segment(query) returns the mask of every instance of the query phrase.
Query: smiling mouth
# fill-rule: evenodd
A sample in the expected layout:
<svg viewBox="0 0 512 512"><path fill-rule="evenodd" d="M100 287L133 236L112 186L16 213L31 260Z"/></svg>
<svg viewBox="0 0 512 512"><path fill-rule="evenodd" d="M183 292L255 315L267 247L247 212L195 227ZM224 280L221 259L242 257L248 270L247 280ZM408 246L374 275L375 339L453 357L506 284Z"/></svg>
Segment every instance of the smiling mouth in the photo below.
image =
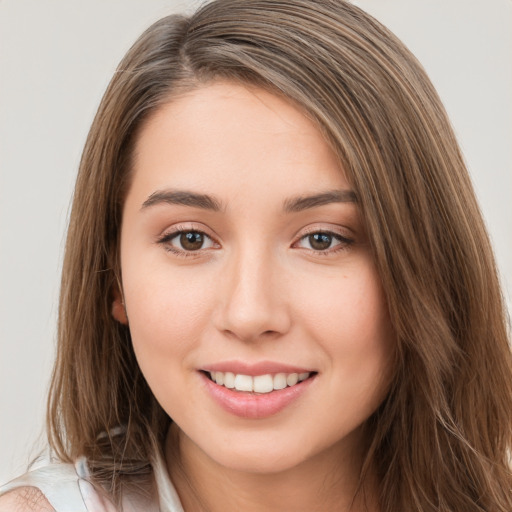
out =
<svg viewBox="0 0 512 512"><path fill-rule="evenodd" d="M213 372L205 371L204 374L212 381L218 385L235 391L264 394L294 386L316 375L316 372L293 373L286 373L268 374L253 376L241 374L235 374L231 372L211 371Z"/></svg>

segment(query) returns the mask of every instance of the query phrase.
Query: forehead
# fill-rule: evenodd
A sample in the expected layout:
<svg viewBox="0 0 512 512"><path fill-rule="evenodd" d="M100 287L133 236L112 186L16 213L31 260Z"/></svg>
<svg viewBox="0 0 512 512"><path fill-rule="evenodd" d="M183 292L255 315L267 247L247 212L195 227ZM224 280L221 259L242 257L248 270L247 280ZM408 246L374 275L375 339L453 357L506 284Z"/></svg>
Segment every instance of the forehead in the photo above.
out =
<svg viewBox="0 0 512 512"><path fill-rule="evenodd" d="M292 195L329 189L349 188L347 182L336 156L318 128L303 112L286 100L259 88L253 88L227 82L221 82L204 86L173 99L159 108L144 125L136 142L133 165L134 174L132 188L149 195L160 188L192 189L222 197L235 192L249 200L259 194L266 197L285 193Z"/></svg>

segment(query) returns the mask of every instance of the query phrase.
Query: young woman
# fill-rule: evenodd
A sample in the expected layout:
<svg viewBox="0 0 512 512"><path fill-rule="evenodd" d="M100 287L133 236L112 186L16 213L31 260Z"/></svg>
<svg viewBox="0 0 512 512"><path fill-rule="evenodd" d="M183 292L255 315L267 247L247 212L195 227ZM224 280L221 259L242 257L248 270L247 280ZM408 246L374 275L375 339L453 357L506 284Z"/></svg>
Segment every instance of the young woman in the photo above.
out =
<svg viewBox="0 0 512 512"><path fill-rule="evenodd" d="M90 132L81 163L70 222L62 282L58 354L48 407L49 442L58 463L23 476L2 489L1 510L76 510L247 511L511 511L512 505L510 462L512 389L511 357L504 312L492 252L460 152L441 103L419 64L395 37L360 9L338 0L216 0L189 17L169 16L150 27L127 54L108 88Z"/></svg>

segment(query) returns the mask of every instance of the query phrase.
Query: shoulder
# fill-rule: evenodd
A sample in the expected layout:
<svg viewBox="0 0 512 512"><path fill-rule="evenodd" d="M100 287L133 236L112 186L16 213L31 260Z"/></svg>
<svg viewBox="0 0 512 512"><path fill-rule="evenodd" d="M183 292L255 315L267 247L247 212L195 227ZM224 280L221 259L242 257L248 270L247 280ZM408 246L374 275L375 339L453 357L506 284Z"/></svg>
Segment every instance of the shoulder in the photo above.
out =
<svg viewBox="0 0 512 512"><path fill-rule="evenodd" d="M50 504L42 492L38 488L25 486L27 487L20 487L10 491L0 497L0 512L55 512L55 510Z"/></svg>
<svg viewBox="0 0 512 512"><path fill-rule="evenodd" d="M58 463L45 466L31 471L0 487L0 512L44 512L48 511L65 512L88 512L82 496L81 487L81 478L77 473L73 464Z"/></svg>
<svg viewBox="0 0 512 512"><path fill-rule="evenodd" d="M116 507L103 490L94 485L90 480L86 461L79 459L75 465L62 463L48 465L29 472L12 481L0 488L0 512L116 512ZM127 512L134 512L140 510L147 512L155 512L159 511L158 500L158 493L153 486L154 482L152 478L142 486L136 486L123 492L123 509ZM181 508L175 509L182 512Z"/></svg>

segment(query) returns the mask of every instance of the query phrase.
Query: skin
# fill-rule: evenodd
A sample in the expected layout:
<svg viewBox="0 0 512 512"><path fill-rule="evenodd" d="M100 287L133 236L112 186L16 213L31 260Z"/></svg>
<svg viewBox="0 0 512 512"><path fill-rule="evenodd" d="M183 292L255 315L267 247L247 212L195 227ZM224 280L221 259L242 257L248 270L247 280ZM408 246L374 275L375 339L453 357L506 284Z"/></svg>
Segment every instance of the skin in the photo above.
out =
<svg viewBox="0 0 512 512"><path fill-rule="evenodd" d="M50 504L39 489L32 487L22 487L14 490L0 497L0 510L4 512L54 512L54 508Z"/></svg>
<svg viewBox="0 0 512 512"><path fill-rule="evenodd" d="M263 90L222 82L204 86L164 104L145 124L136 143L133 179L124 205L121 244L122 293L113 304L114 317L129 325L139 365L156 397L174 421L166 447L169 472L186 510L347 510L363 510L362 494L367 494L366 510L376 510L374 482L370 476L353 503L365 445L361 426L383 400L389 388L394 335L357 203L350 195L320 205L289 211L290 200L330 191L350 191L350 186L335 156L316 126L292 104ZM268 361L291 364L318 372L301 397L276 414L258 420L238 417L221 408L208 393L200 369L215 363L234 360L249 363ZM154 193L185 191L212 196L218 209L160 201ZM186 251L177 229L206 233L201 248ZM311 237L312 233L327 233L320 250Z"/></svg>

